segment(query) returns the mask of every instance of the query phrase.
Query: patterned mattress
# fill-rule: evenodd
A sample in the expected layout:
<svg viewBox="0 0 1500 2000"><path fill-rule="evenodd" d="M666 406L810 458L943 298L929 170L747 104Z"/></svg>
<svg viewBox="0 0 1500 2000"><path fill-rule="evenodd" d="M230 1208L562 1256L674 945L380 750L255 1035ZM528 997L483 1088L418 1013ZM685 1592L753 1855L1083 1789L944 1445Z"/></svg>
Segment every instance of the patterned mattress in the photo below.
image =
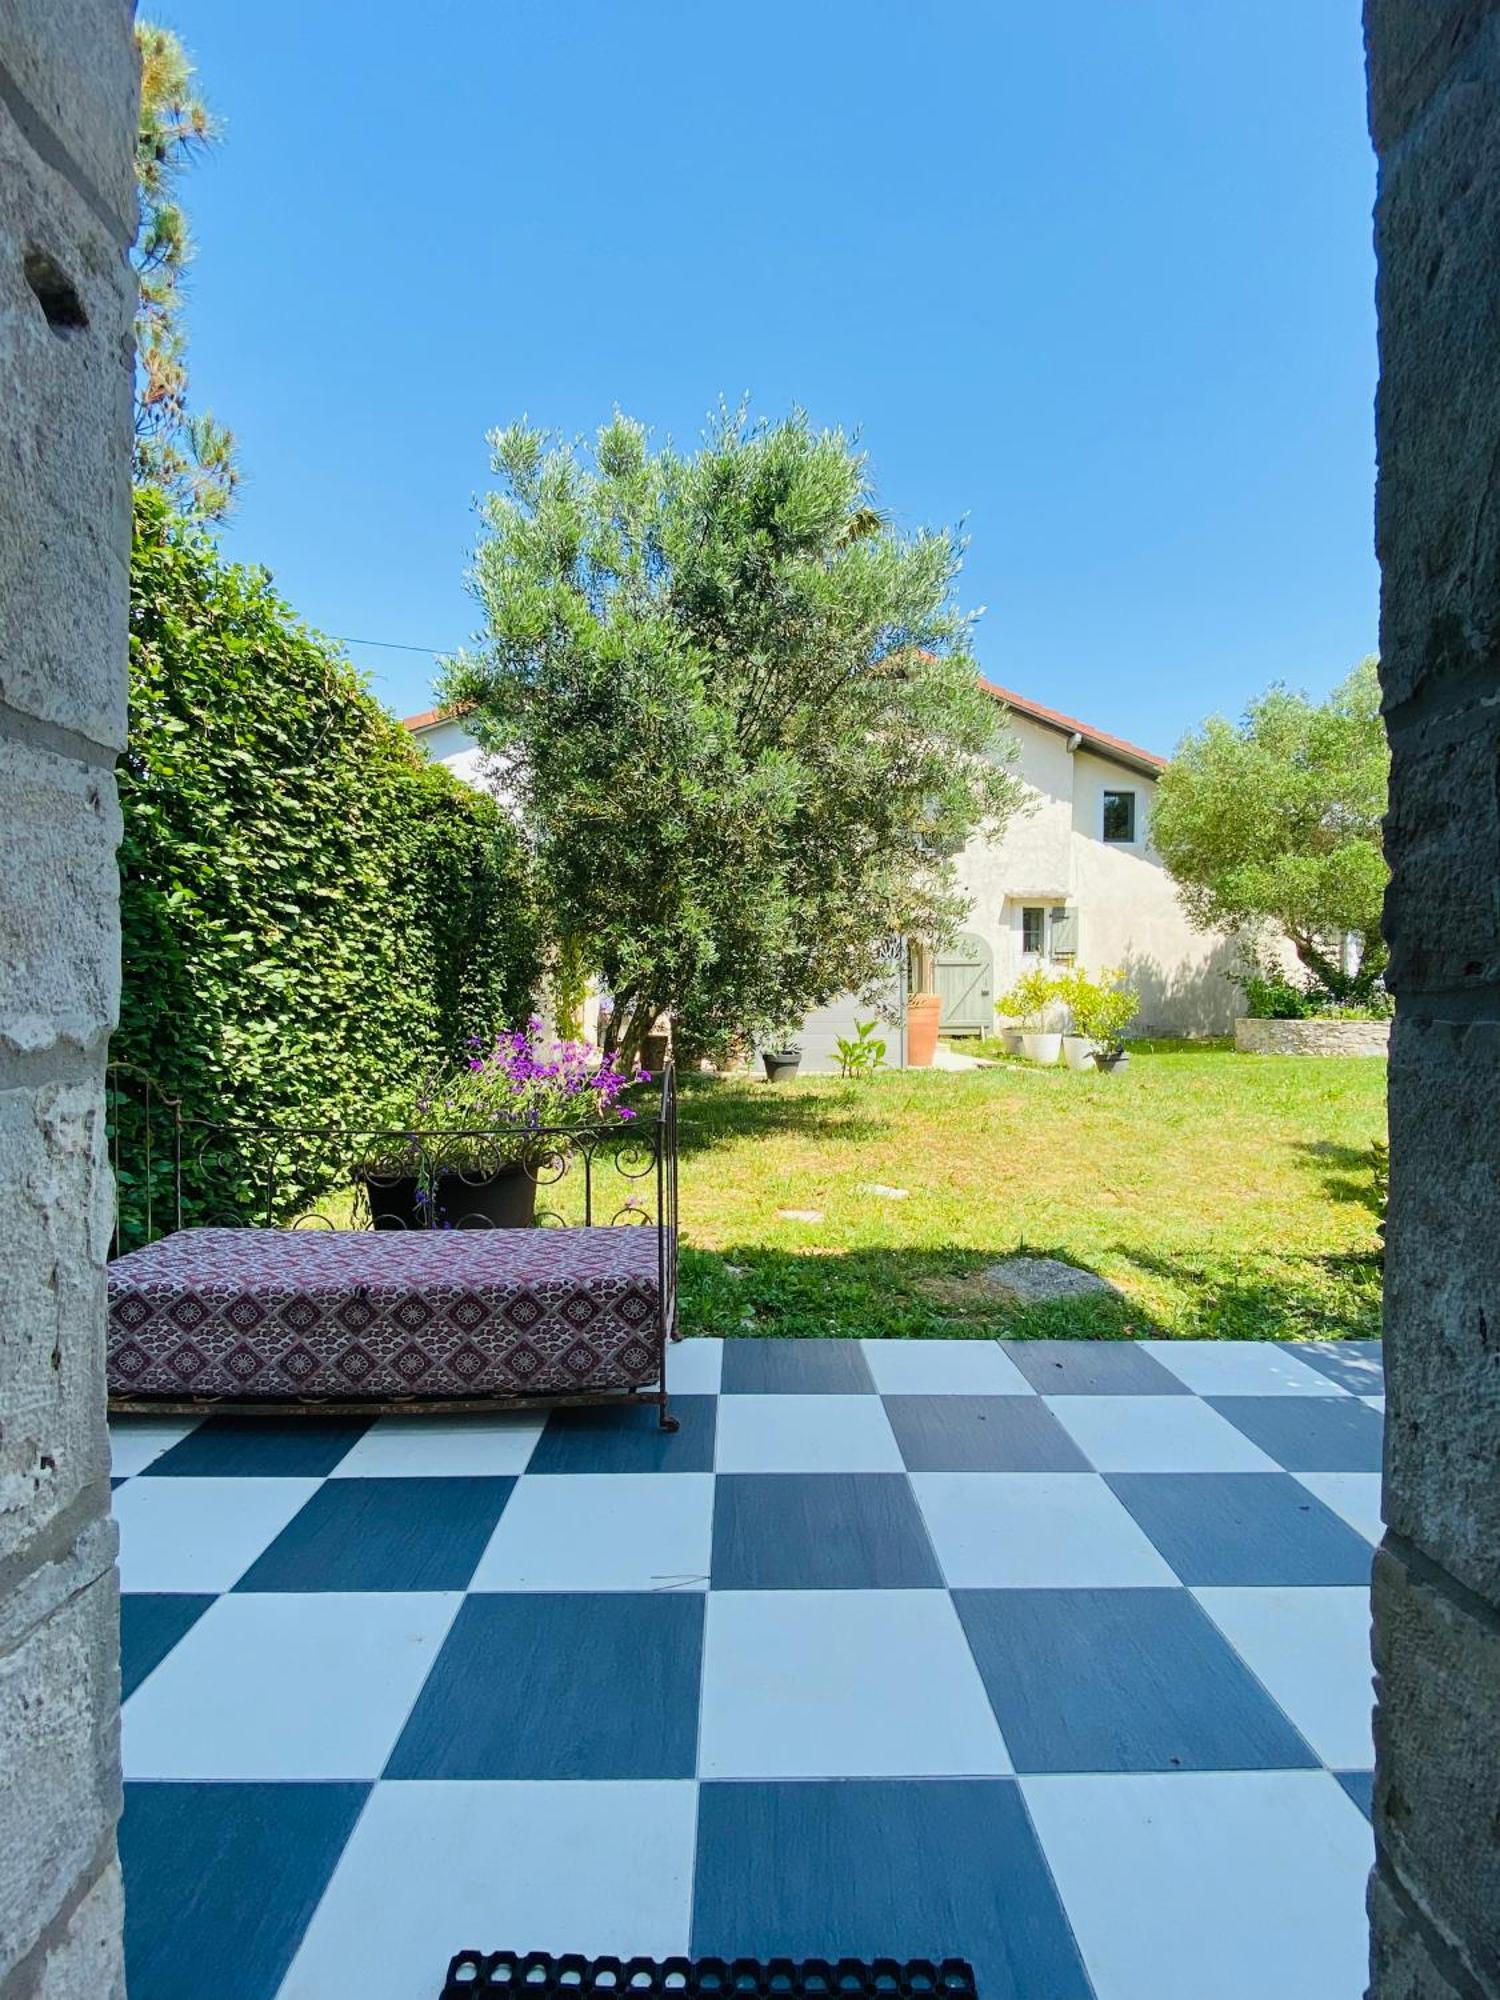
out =
<svg viewBox="0 0 1500 2000"><path fill-rule="evenodd" d="M108 1384L111 1395L291 1399L546 1395L648 1386L660 1377L663 1337L656 1228L623 1226L411 1232L204 1228L179 1231L115 1261L109 1268Z"/></svg>

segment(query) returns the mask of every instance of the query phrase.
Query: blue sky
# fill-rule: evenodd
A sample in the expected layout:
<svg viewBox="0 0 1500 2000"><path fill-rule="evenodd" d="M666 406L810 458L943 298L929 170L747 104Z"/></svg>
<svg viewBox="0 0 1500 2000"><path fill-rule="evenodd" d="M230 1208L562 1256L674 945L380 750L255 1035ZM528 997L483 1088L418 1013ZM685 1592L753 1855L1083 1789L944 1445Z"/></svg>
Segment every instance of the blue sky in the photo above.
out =
<svg viewBox="0 0 1500 2000"><path fill-rule="evenodd" d="M1207 711L1234 712L1272 679L1323 692L1376 643L1377 575L1372 552L1373 190L1356 0L1078 0L1048 8L1010 0L635 0L436 0L420 11L388 0L142 1L186 38L227 136L185 191L202 250L190 281L194 395L240 433L245 486L225 547L269 566L294 606L329 633L446 649L465 640L476 619L463 579L488 466L484 432L521 415L563 431L591 430L616 404L683 443L722 395L859 430L883 503L901 525L962 523L970 541L960 601L985 608L977 644L992 679L1164 751ZM354 648L380 695L401 713L427 705L431 663L419 654Z"/></svg>

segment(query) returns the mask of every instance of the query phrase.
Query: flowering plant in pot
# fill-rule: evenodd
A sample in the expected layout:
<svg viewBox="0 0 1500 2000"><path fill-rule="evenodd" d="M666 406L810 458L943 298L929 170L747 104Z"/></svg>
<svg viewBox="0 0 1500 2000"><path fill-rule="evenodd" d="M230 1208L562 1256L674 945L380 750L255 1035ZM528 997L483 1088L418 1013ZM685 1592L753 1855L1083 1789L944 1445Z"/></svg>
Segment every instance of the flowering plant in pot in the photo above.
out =
<svg viewBox="0 0 1500 2000"><path fill-rule="evenodd" d="M1047 1028L1049 1009L1059 996L1060 982L1056 976L1038 966L1022 975L997 1004L997 1011L1004 1017L1021 1019L1021 1051L1029 1060L1044 1065L1056 1064L1061 1052L1062 1033Z"/></svg>
<svg viewBox="0 0 1500 2000"><path fill-rule="evenodd" d="M773 1084L790 1080L796 1076L800 1065L802 1050L796 1039L797 1031L795 1025L785 1024L772 1030L761 1050L761 1055L767 1081Z"/></svg>
<svg viewBox="0 0 1500 2000"><path fill-rule="evenodd" d="M360 1170L376 1228L482 1225L511 1227L530 1226L534 1219L538 1171L566 1147L568 1134L629 1122L637 1112L621 1098L632 1085L651 1081L645 1069L622 1070L617 1059L580 1041L547 1037L543 1021L533 1015L525 1029L499 1032L490 1045L473 1037L466 1063L427 1084L399 1108L390 1142Z"/></svg>
<svg viewBox="0 0 1500 2000"><path fill-rule="evenodd" d="M1123 1033L1139 1012L1139 993L1122 983L1124 974L1118 969L1105 969L1093 981L1080 972L1071 980L1068 998L1075 1030L1093 1041L1095 1067L1108 1072L1129 1062Z"/></svg>

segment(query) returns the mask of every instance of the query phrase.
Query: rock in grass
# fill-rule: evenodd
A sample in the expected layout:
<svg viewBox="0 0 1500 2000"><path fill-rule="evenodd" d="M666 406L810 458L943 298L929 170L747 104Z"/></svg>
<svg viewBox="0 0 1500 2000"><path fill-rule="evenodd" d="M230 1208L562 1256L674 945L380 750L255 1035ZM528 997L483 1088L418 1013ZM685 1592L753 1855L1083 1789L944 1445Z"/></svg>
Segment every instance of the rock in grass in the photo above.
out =
<svg viewBox="0 0 1500 2000"><path fill-rule="evenodd" d="M1086 1296L1122 1296L1116 1287L1102 1277L1059 1260L1045 1257L1014 1256L988 1267L980 1275L987 1286L1018 1304L1031 1305L1056 1299Z"/></svg>
<svg viewBox="0 0 1500 2000"><path fill-rule="evenodd" d="M824 1220L824 1211L815 1209L783 1209L776 1212L779 1219L808 1223L816 1223Z"/></svg>
<svg viewBox="0 0 1500 2000"><path fill-rule="evenodd" d="M860 1184L858 1191L862 1194L884 1199L899 1200L908 1198L909 1190L902 1187L876 1183L874 1184Z"/></svg>

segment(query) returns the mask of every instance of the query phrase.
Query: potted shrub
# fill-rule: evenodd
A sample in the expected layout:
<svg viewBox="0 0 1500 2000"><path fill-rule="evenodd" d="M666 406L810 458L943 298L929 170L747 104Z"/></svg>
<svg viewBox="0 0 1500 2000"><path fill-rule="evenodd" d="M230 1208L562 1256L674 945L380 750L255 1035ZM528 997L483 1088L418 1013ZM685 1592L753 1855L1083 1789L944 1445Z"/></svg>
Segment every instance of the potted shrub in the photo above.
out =
<svg viewBox="0 0 1500 2000"><path fill-rule="evenodd" d="M651 1080L648 1071L623 1072L617 1059L578 1041L546 1038L543 1021L533 1016L524 1030L501 1032L488 1049L475 1037L467 1064L430 1084L396 1111L388 1141L368 1153L357 1172L376 1229L474 1226L531 1227L535 1218L537 1175L573 1133L632 1120L636 1112L620 1098L631 1084Z"/></svg>
<svg viewBox="0 0 1500 2000"><path fill-rule="evenodd" d="M1074 1026L1089 1036L1095 1044L1094 1063L1096 1068L1108 1072L1124 1066L1129 1059L1122 1035L1139 1012L1139 996L1134 990L1121 984L1122 971L1114 969L1102 972L1097 980L1089 980L1080 974L1076 977L1071 1001Z"/></svg>
<svg viewBox="0 0 1500 2000"><path fill-rule="evenodd" d="M1093 986L1081 969L1074 969L1057 980L1057 996L1068 1009L1068 1025L1062 1036L1062 1054L1065 1065L1071 1070L1080 1071L1092 1068L1098 1045L1084 1024L1088 1016L1089 996Z"/></svg>
<svg viewBox="0 0 1500 2000"><path fill-rule="evenodd" d="M1019 1023L1006 1017L1003 1012L1005 999L995 1006L999 1018L996 1035L1004 1054L1014 1057L1021 1054L1022 1029Z"/></svg>
<svg viewBox="0 0 1500 2000"><path fill-rule="evenodd" d="M1053 1065L1058 1061L1061 1051L1061 1033L1046 1027L1048 1011L1059 992L1059 980L1038 966L1023 974L999 1004L1000 1011L1010 1017L1019 1017L1022 1023L1020 1034L1021 1052L1028 1060L1043 1065Z"/></svg>
<svg viewBox="0 0 1500 2000"><path fill-rule="evenodd" d="M762 1060L767 1081L774 1084L792 1080L798 1073L802 1051L795 1039L796 1030L788 1026L774 1030L767 1044L762 1050Z"/></svg>

